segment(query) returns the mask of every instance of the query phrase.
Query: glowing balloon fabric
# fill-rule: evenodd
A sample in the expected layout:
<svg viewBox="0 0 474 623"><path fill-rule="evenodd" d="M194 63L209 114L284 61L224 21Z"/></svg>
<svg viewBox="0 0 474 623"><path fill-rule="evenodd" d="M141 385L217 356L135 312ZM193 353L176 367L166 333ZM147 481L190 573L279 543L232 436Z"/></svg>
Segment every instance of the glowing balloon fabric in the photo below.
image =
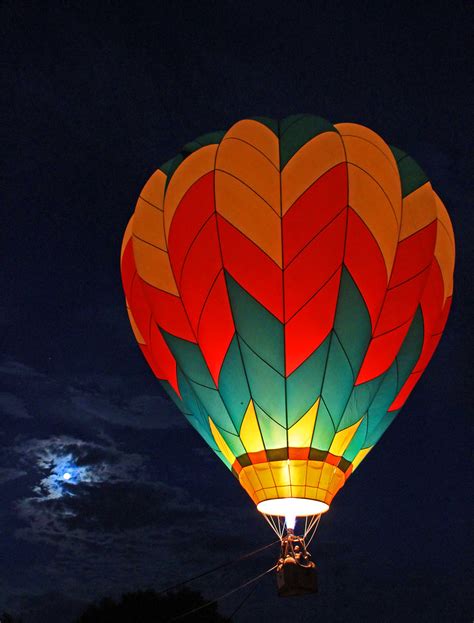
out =
<svg viewBox="0 0 474 623"><path fill-rule="evenodd" d="M304 498L328 504L392 422L430 360L444 328L451 303L454 260L454 237L448 214L419 166L406 154L387 145L377 134L357 124L332 124L318 117L298 115L279 122L264 118L239 121L226 132L210 133L185 146L180 154L157 170L145 185L125 234L122 252L122 275L130 319L137 341L153 371L184 414L243 485L255 503L282 498Z"/></svg>

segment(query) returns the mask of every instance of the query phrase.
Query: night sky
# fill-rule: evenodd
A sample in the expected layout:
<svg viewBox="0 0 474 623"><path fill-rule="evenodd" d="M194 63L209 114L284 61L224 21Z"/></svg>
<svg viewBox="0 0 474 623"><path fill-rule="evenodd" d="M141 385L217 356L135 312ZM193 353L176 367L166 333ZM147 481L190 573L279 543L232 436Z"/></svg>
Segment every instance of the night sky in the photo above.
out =
<svg viewBox="0 0 474 623"><path fill-rule="evenodd" d="M300 112L316 113L334 122L351 121L366 125L414 157L424 168L451 215L457 240L454 303L445 334L431 364L397 419L324 516L312 550L320 569L320 594L296 601L277 599L273 578L265 578L235 617L237 623L259 621L448 622L472 621L472 383L473 202L472 185L472 3L368 3L155 2L3 2L0 14L3 76L2 257L0 431L0 608L24 615L25 623L70 623L88 601L142 587L160 589L274 540L274 535L237 482L167 398L136 347L125 310L119 271L120 240L139 192L150 174L196 136L253 115L281 117ZM211 599L273 565L277 547L193 586ZM229 614L246 592L221 602L222 611Z"/></svg>

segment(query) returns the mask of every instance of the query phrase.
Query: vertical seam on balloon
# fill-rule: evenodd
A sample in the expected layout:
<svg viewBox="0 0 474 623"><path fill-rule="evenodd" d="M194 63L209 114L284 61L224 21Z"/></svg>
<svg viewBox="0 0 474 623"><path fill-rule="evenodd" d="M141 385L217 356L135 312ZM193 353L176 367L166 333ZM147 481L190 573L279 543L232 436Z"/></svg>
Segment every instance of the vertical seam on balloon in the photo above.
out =
<svg viewBox="0 0 474 623"><path fill-rule="evenodd" d="M211 218L212 218L213 214L211 214L202 224L194 237L191 242L185 254L182 262L181 269L179 275L179 279L176 283L179 288L181 285L182 277L185 264L188 256L191 250L194 245L200 234ZM170 259L170 264L174 274L173 265ZM176 279L177 275L175 278Z"/></svg>
<svg viewBox="0 0 474 623"><path fill-rule="evenodd" d="M227 140L233 140L238 141L245 144L249 146L259 153L272 165L275 170L279 172L279 170L267 155L261 150L251 143L241 138L234 136L230 136L232 137L223 138L221 142L223 142Z"/></svg>

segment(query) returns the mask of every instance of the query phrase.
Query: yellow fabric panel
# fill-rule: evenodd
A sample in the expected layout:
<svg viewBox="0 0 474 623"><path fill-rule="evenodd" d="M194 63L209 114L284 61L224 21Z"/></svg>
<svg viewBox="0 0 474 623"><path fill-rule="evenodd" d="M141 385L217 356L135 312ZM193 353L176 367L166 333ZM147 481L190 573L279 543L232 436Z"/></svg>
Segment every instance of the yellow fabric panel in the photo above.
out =
<svg viewBox="0 0 474 623"><path fill-rule="evenodd" d="M145 345L146 343L140 331L137 326L131 311L127 303L126 307L129 318L130 323L136 340L139 344Z"/></svg>
<svg viewBox="0 0 474 623"><path fill-rule="evenodd" d="M391 274L394 259L398 242L399 227L392 207L379 185L369 176L360 169L348 163L349 183L349 204L365 223L377 242L381 250L387 270L387 275Z"/></svg>
<svg viewBox="0 0 474 623"><path fill-rule="evenodd" d="M292 484L291 488L292 492L292 497L300 498L304 498L305 496L305 486L296 486Z"/></svg>
<svg viewBox="0 0 474 623"><path fill-rule="evenodd" d="M176 285L170 264L168 253L134 237L133 240L133 246L134 256L138 273L142 279L151 285L170 293L177 295L178 291Z"/></svg>
<svg viewBox="0 0 474 623"><path fill-rule="evenodd" d="M364 448L358 452L358 453L352 462L352 472L356 471L355 470L370 451L373 448L371 447L367 448Z"/></svg>
<svg viewBox="0 0 474 623"><path fill-rule="evenodd" d="M362 138L351 136L345 136L343 140L346 151L347 161L360 167L374 178L380 185L388 197L394 209L397 222L400 223L402 210L402 195L400 177L397 169L393 167L393 158L389 160L384 152L372 143Z"/></svg>
<svg viewBox="0 0 474 623"><path fill-rule="evenodd" d="M306 482L307 468L307 461L299 460L290 460L288 466L290 474L290 481L292 486L305 486Z"/></svg>
<svg viewBox="0 0 474 623"><path fill-rule="evenodd" d="M284 215L298 198L318 179L326 172L338 164L346 160L341 138L336 132L324 132L309 141L299 149L286 165L281 174L282 198L282 215Z"/></svg>
<svg viewBox="0 0 474 623"><path fill-rule="evenodd" d="M444 294L445 298L451 295L453 291L454 250L454 247L451 239L443 224L438 220L435 249L435 255L440 267L444 284Z"/></svg>
<svg viewBox="0 0 474 623"><path fill-rule="evenodd" d="M322 469L320 480L318 485L320 489L324 489L325 491L329 491L331 483L335 475L338 468L328 463L324 463Z"/></svg>
<svg viewBox="0 0 474 623"><path fill-rule="evenodd" d="M400 235L400 240L403 240L426 226L435 220L436 216L436 205L434 199L434 194L430 183L427 182L416 190L408 195L403 199L402 210L402 217Z"/></svg>
<svg viewBox="0 0 474 623"><path fill-rule="evenodd" d="M322 501L330 504L335 494L345 482L345 477L343 473L338 467L318 461L284 460L251 465L243 468L239 475L239 482L255 503L268 499L287 497L300 497Z"/></svg>
<svg viewBox="0 0 474 623"><path fill-rule="evenodd" d="M216 171L215 185L216 203L216 211L250 239L266 253L281 267L282 261L281 219L268 204L264 201L252 190L225 172Z"/></svg>
<svg viewBox="0 0 474 623"><path fill-rule="evenodd" d="M128 243L132 235L133 229L133 223L134 217L132 214L132 216L129 220L126 228L124 234L122 242L121 249L120 259L122 260L123 254Z"/></svg>
<svg viewBox="0 0 474 623"><path fill-rule="evenodd" d="M236 458L228 446L218 429L215 425L211 418L209 418L209 423L211 432L218 447L228 462L232 466Z"/></svg>
<svg viewBox="0 0 474 623"><path fill-rule="evenodd" d="M344 137L352 136L367 141L377 147L385 156L389 165L398 176L398 169L396 161L388 144L375 132L366 127L359 124L349 123L341 123L339 124L335 124L335 127L340 134Z"/></svg>
<svg viewBox="0 0 474 623"><path fill-rule="evenodd" d="M221 142L216 159L216 170L221 170L235 177L248 186L268 203L277 215L280 215L280 175L279 171L270 160L252 146L243 141L230 138Z"/></svg>
<svg viewBox="0 0 474 623"><path fill-rule="evenodd" d="M271 488L277 486L274 479L270 468L269 470L267 462L262 464L256 464L253 466L258 477L260 482L262 483L263 488Z"/></svg>
<svg viewBox="0 0 474 623"><path fill-rule="evenodd" d="M333 440L329 449L330 453L336 456L342 456L347 448L357 430L361 423L363 418L360 419L360 420L351 426L337 432Z"/></svg>
<svg viewBox="0 0 474 623"><path fill-rule="evenodd" d="M294 448L305 448L310 446L312 439L317 415L320 399L319 397L309 410L288 430L288 446Z"/></svg>
<svg viewBox="0 0 474 623"><path fill-rule="evenodd" d="M250 400L241 425L240 434L240 439L245 448L248 453L253 452L259 452L264 450L265 448L258 423L253 402L254 401Z"/></svg>
<svg viewBox="0 0 474 623"><path fill-rule="evenodd" d="M192 184L205 175L214 169L216 149L218 145L210 145L201 148L187 157L178 167L172 176L166 191L164 202L164 219L166 239L167 241L172 220L175 212L181 200Z"/></svg>
<svg viewBox="0 0 474 623"><path fill-rule="evenodd" d="M291 486L290 473L288 463L285 459L284 461L275 461L270 463L270 465L273 475L277 487L287 486Z"/></svg>
<svg viewBox="0 0 474 623"><path fill-rule="evenodd" d="M279 163L280 159L279 152L279 141L277 136L267 127L259 122L252 120L243 120L234 124L225 135L221 145L227 138L236 138L246 142L252 145L257 149L266 155L276 168L279 169Z"/></svg>
<svg viewBox="0 0 474 623"><path fill-rule="evenodd" d="M163 210L163 204L166 181L167 177L164 172L158 169L148 180L139 195L158 209Z"/></svg>
<svg viewBox="0 0 474 623"><path fill-rule="evenodd" d="M308 469L307 480L306 482L307 486L317 487L321 478L322 470L323 463L319 461L308 461Z"/></svg>
<svg viewBox="0 0 474 623"><path fill-rule="evenodd" d="M133 230L133 235L161 249L166 250L167 248L164 231L164 225L163 212L139 198L137 202L134 215Z"/></svg>

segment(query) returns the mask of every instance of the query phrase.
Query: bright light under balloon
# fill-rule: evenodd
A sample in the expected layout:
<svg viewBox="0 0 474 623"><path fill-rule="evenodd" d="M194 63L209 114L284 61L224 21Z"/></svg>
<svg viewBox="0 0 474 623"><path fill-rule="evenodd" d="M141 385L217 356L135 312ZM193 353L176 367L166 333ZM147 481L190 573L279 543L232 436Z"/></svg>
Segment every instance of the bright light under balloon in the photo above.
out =
<svg viewBox="0 0 474 623"><path fill-rule="evenodd" d="M303 517L312 516L324 513L330 508L326 503L316 500L301 498L281 498L262 501L257 505L257 509L263 514L282 517L285 517L287 528L294 528L296 517Z"/></svg>

